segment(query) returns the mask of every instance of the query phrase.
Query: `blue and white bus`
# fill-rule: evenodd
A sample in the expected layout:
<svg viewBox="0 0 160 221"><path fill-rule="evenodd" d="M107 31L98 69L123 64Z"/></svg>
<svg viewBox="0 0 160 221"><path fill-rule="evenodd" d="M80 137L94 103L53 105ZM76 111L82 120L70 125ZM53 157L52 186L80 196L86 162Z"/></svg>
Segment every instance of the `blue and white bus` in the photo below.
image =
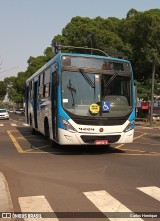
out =
<svg viewBox="0 0 160 221"><path fill-rule="evenodd" d="M34 74L26 80L26 114L27 120L33 131L38 131L57 143L71 145L95 144L104 145L119 143L129 143L133 141L135 121L135 102L134 87L132 67L129 61L122 59L114 58L106 56L60 52Z"/></svg>

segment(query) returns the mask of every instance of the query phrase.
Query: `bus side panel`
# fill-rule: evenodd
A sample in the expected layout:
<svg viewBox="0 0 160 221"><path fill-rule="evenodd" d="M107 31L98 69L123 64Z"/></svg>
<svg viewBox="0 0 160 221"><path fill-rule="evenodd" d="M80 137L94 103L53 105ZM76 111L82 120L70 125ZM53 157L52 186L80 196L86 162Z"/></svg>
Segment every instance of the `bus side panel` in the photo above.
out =
<svg viewBox="0 0 160 221"><path fill-rule="evenodd" d="M38 81L34 82L34 102L33 106L34 110L34 122L35 128L38 128L37 113L37 109L38 101L37 103L38 96L37 91L38 93L38 82L36 82Z"/></svg>
<svg viewBox="0 0 160 221"><path fill-rule="evenodd" d="M56 141L58 141L58 130L57 126L58 128L57 117L57 73L55 70L52 74L51 78L52 80L51 79L52 84L51 91L51 105L52 121L53 135L53 139Z"/></svg>
<svg viewBox="0 0 160 221"><path fill-rule="evenodd" d="M25 107L26 117L26 121L29 125L29 119L28 112L28 108L29 94L29 86L27 86L26 89L25 93L26 91L26 96Z"/></svg>

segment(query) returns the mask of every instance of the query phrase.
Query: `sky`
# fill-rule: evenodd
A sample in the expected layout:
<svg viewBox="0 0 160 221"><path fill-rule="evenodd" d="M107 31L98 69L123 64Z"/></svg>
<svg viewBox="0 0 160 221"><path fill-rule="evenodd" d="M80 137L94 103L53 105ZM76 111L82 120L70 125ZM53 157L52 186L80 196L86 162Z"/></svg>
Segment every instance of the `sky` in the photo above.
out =
<svg viewBox="0 0 160 221"><path fill-rule="evenodd" d="M121 19L126 17L128 11L133 8L139 11L145 11L150 9L159 8L160 10L160 0L58 0L0 0L0 81L4 79L5 77L16 76L18 72L26 71L28 66L27 61L30 56L36 57L42 55L45 49L49 46L51 46L51 42L54 37L55 36L62 33L62 29L70 22L73 17L77 16L93 18L99 16L103 18L114 17Z"/></svg>

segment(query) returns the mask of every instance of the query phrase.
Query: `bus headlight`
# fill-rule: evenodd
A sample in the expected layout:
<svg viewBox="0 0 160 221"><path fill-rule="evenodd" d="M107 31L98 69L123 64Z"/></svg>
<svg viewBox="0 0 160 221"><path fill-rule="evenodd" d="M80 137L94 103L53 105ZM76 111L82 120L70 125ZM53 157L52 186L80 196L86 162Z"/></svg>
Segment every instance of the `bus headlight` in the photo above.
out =
<svg viewBox="0 0 160 221"><path fill-rule="evenodd" d="M133 129L135 124L135 120L132 120L132 122L131 120L125 129L124 132L127 132Z"/></svg>
<svg viewBox="0 0 160 221"><path fill-rule="evenodd" d="M65 130L69 131L74 133L77 132L75 128L65 119L62 117L60 117L60 118Z"/></svg>

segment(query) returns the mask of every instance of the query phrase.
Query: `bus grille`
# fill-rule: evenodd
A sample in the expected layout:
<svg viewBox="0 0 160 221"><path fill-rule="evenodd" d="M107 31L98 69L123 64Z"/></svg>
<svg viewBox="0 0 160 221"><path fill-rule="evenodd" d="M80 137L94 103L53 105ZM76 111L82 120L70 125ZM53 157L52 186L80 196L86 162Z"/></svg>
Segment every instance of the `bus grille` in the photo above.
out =
<svg viewBox="0 0 160 221"><path fill-rule="evenodd" d="M72 118L73 119L75 123L82 125L93 125L98 126L96 125L101 126L99 125L107 126L120 125L124 124L127 119L126 118L118 119L117 118L113 119L114 118L110 119L106 119L108 120L102 119L96 119L90 118L92 119L86 119L88 118L84 119Z"/></svg>
<svg viewBox="0 0 160 221"><path fill-rule="evenodd" d="M121 135L113 135L99 136L90 136L82 135L81 138L83 141L83 142L91 144L95 143L96 140L108 140L108 143L114 143L118 141L120 139Z"/></svg>

